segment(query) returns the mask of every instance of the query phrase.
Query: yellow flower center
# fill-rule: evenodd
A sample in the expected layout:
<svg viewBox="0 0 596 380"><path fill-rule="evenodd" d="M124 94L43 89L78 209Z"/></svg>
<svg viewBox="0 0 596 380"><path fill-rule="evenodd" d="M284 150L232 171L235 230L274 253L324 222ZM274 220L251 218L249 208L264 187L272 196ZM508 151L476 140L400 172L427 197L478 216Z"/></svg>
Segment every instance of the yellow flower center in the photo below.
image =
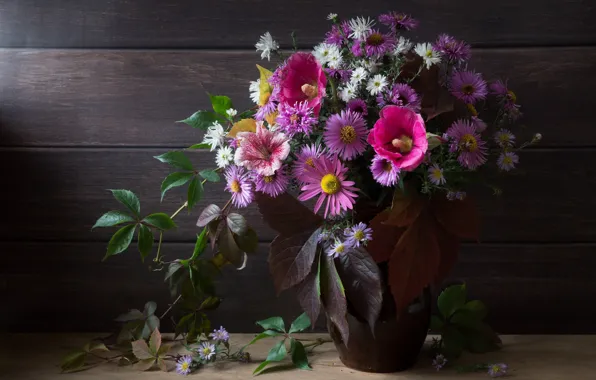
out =
<svg viewBox="0 0 596 380"><path fill-rule="evenodd" d="M513 163L513 161L511 157L506 155L504 156L502 161L504 165L512 165Z"/></svg>
<svg viewBox="0 0 596 380"><path fill-rule="evenodd" d="M189 367L189 363L187 362L183 362L181 365L181 369L183 370L187 370Z"/></svg>
<svg viewBox="0 0 596 380"><path fill-rule="evenodd" d="M341 127L340 134L340 140L345 144L349 144L353 142L356 138L356 132L353 126L349 125L348 125Z"/></svg>
<svg viewBox="0 0 596 380"><path fill-rule="evenodd" d="M345 250L345 245L343 244L339 244L339 245L335 247L335 249L336 253L340 253L340 254L344 252Z"/></svg>
<svg viewBox="0 0 596 380"><path fill-rule="evenodd" d="M413 142L411 137L404 135L403 135L398 139L394 139L392 140L392 144L394 147L399 149L401 153L407 153L411 151L413 146Z"/></svg>
<svg viewBox="0 0 596 380"><path fill-rule="evenodd" d="M314 162L312 157L308 157L310 158L306 159L304 164L306 165L314 168Z"/></svg>
<svg viewBox="0 0 596 380"><path fill-rule="evenodd" d="M303 84L301 87L302 92L306 95L309 100L315 98L318 94L318 89L316 85L307 84Z"/></svg>
<svg viewBox="0 0 596 380"><path fill-rule="evenodd" d="M469 95L473 94L475 91L475 89L473 85L469 84L464 84L461 89L464 94Z"/></svg>
<svg viewBox="0 0 596 380"><path fill-rule="evenodd" d="M274 178L273 174L272 176L264 176L263 178L264 182L269 183L273 182Z"/></svg>
<svg viewBox="0 0 596 380"><path fill-rule="evenodd" d="M369 45L376 46L378 46L382 44L384 40L383 36L379 33L372 33L371 35L367 37L366 43Z"/></svg>
<svg viewBox="0 0 596 380"><path fill-rule="evenodd" d="M459 144L461 149L470 152L475 152L478 148L478 143L476 139L473 135L469 134L464 134L460 140L460 144Z"/></svg>
<svg viewBox="0 0 596 380"><path fill-rule="evenodd" d="M338 178L338 177L333 174L326 174L321 180L321 188L324 193L331 195L336 194L341 188L341 184Z"/></svg>
<svg viewBox="0 0 596 380"><path fill-rule="evenodd" d="M234 179L230 185L230 190L231 188L232 192L237 193L241 191L241 187L239 181L235 180Z"/></svg>
<svg viewBox="0 0 596 380"><path fill-rule="evenodd" d="M433 51L430 49L426 51L425 56L428 58L432 58L433 56Z"/></svg>
<svg viewBox="0 0 596 380"><path fill-rule="evenodd" d="M504 144L504 143L508 143L510 140L509 135L505 133L503 133L499 135L499 141Z"/></svg>
<svg viewBox="0 0 596 380"><path fill-rule="evenodd" d="M467 107L472 116L478 116L478 113L476 109L473 104L467 104Z"/></svg>
<svg viewBox="0 0 596 380"><path fill-rule="evenodd" d="M206 349L205 347L202 351L205 356L209 356L207 355L211 354L211 349L206 347Z"/></svg>
<svg viewBox="0 0 596 380"><path fill-rule="evenodd" d="M513 91L509 90L508 91L508 95L510 99L513 103L516 103L517 98L515 93Z"/></svg>
<svg viewBox="0 0 596 380"><path fill-rule="evenodd" d="M360 240L364 239L365 235L363 231L361 230L357 230L354 234L354 238L358 239L356 240Z"/></svg>
<svg viewBox="0 0 596 380"><path fill-rule="evenodd" d="M391 172L393 168L391 163L388 161L386 161L383 166L383 170L386 172Z"/></svg>
<svg viewBox="0 0 596 380"><path fill-rule="evenodd" d="M431 173L434 179L439 180L442 178L442 173L440 169L436 168L434 168Z"/></svg>

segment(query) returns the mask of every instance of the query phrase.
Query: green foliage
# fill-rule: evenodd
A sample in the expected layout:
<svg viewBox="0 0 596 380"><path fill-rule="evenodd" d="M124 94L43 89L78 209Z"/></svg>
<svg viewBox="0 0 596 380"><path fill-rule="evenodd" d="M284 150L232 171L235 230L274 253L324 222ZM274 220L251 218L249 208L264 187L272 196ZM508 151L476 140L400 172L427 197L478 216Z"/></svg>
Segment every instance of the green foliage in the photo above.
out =
<svg viewBox="0 0 596 380"><path fill-rule="evenodd" d="M205 143L198 143L200 144L195 144L187 148L188 149L211 149L211 144Z"/></svg>
<svg viewBox="0 0 596 380"><path fill-rule="evenodd" d="M168 230L176 227L176 225L172 219L168 215L164 213L156 213L147 216L141 221L151 226L160 230Z"/></svg>
<svg viewBox="0 0 596 380"><path fill-rule="evenodd" d="M289 332L290 334L303 331L309 327L311 326L311 322L307 314L303 313L292 322Z"/></svg>
<svg viewBox="0 0 596 380"><path fill-rule="evenodd" d="M114 210L116 211L110 211L106 213L98 219L92 228L103 227L111 227L116 226L123 223L130 223L135 222L135 219L128 214L121 211Z"/></svg>
<svg viewBox="0 0 596 380"><path fill-rule="evenodd" d="M214 122L218 121L218 118L216 114L210 111L198 111L186 119L177 122L184 123L194 128L198 128L203 130L207 130Z"/></svg>
<svg viewBox="0 0 596 380"><path fill-rule="evenodd" d="M112 237L108 244L107 252L103 260L105 260L109 257L113 255L118 254L126 250L130 244L133 238L136 228L136 224L123 227L116 232Z"/></svg>
<svg viewBox="0 0 596 380"><path fill-rule="evenodd" d="M140 253L143 260L151 253L154 237L153 239L153 234L150 228L144 225L140 225L138 236L138 248Z"/></svg>
<svg viewBox="0 0 596 380"><path fill-rule="evenodd" d="M220 182L221 180L220 175L214 170L203 170L199 172L199 175L206 180L210 182Z"/></svg>
<svg viewBox="0 0 596 380"><path fill-rule="evenodd" d="M84 370L96 365L94 364L88 364L87 361L89 354L95 355L99 352L108 352L110 351L103 342L97 341L92 341L87 343L80 349L73 351L63 358L61 365L61 371L64 373L70 373Z"/></svg>
<svg viewBox="0 0 596 380"><path fill-rule="evenodd" d="M188 190L188 209L191 210L201 199L204 191L202 182L195 176L191 181Z"/></svg>
<svg viewBox="0 0 596 380"><path fill-rule="evenodd" d="M166 193L166 192L175 187L179 187L184 185L190 181L194 177L194 173L188 172L175 172L168 175L163 181L161 187L161 199L162 201Z"/></svg>
<svg viewBox="0 0 596 380"><path fill-rule="evenodd" d="M138 360L135 366L136 369L144 371L151 369L156 363L162 371L167 372L167 368L165 360L167 354L171 348L171 346L166 344L162 345L162 338L158 329L154 329L149 339L149 344L143 339L141 339L131 342L132 350L133 354Z"/></svg>
<svg viewBox="0 0 596 380"><path fill-rule="evenodd" d="M220 96L208 94L214 111L221 115L226 116L226 111L231 108L233 107L232 102L230 98L226 96Z"/></svg>
<svg viewBox="0 0 596 380"><path fill-rule="evenodd" d="M195 171L192 163L186 156L183 151L171 151L161 155L153 157L164 163L166 163L178 169L189 171Z"/></svg>
<svg viewBox="0 0 596 380"><path fill-rule="evenodd" d="M130 310L126 313L119 316L114 320L123 323L123 325L117 339L118 343L124 343L132 340L147 339L154 330L160 328L160 319L154 314L158 306L152 301L146 303L142 312L137 309Z"/></svg>
<svg viewBox="0 0 596 380"><path fill-rule="evenodd" d="M132 214L138 218L140 215L140 202L137 196L132 192L128 190L120 189L115 190L111 190L112 193L115 199L125 206L128 210L132 212Z"/></svg>
<svg viewBox="0 0 596 380"><path fill-rule="evenodd" d="M280 317L273 317L260 321L255 322L264 329L269 329L274 330L280 332L285 332L285 325L283 319Z"/></svg>

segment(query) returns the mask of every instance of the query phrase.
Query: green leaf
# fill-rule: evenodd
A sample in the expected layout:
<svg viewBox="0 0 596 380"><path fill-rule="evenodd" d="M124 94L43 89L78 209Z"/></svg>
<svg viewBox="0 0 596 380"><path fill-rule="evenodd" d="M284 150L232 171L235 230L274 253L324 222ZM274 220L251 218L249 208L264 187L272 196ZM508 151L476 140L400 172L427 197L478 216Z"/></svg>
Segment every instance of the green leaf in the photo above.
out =
<svg viewBox="0 0 596 380"><path fill-rule="evenodd" d="M139 339L141 340L134 341L131 343L132 347L132 351L136 358L140 360L149 359L154 358L155 356L151 351L145 340Z"/></svg>
<svg viewBox="0 0 596 380"><path fill-rule="evenodd" d="M447 319L458 309L462 307L465 303L466 299L466 290L465 283L461 285L452 285L447 288L439 295L438 300L438 308L443 317Z"/></svg>
<svg viewBox="0 0 596 380"><path fill-rule="evenodd" d="M154 315L152 315L147 318L143 331L143 337L149 337L151 333L160 327L160 321L158 317Z"/></svg>
<svg viewBox="0 0 596 380"><path fill-rule="evenodd" d="M269 352L266 361L273 362L278 362L282 360L286 357L287 353L287 351L285 345L285 338L274 345Z"/></svg>
<svg viewBox="0 0 596 380"><path fill-rule="evenodd" d="M166 192L173 188L185 185L195 174L191 172L174 172L167 176L162 183L161 188L161 201L165 197Z"/></svg>
<svg viewBox="0 0 596 380"><path fill-rule="evenodd" d="M198 128L203 130L207 130L209 126L211 126L214 122L218 120L217 116L213 112L209 111L198 111L186 119L179 121L180 123L184 123L194 128Z"/></svg>
<svg viewBox="0 0 596 380"><path fill-rule="evenodd" d="M210 182L219 182L221 179L219 174L214 170L204 170L199 172L199 175L203 178Z"/></svg>
<svg viewBox="0 0 596 380"><path fill-rule="evenodd" d="M118 230L112 237L108 244L107 252L103 260L105 260L109 257L113 255L118 254L126 250L129 246L133 238L136 227L136 224L132 224L124 227Z"/></svg>
<svg viewBox="0 0 596 380"><path fill-rule="evenodd" d="M154 239L153 234L150 228L144 225L140 225L138 235L138 248L140 253L143 260L150 254L153 244Z"/></svg>
<svg viewBox="0 0 596 380"><path fill-rule="evenodd" d="M271 362L267 361L263 361L253 372L253 375L255 375L257 374L265 368Z"/></svg>
<svg viewBox="0 0 596 380"><path fill-rule="evenodd" d="M250 227L248 227L244 235L234 235L234 239L238 247L243 251L247 253L256 253L258 246L258 237L256 231Z"/></svg>
<svg viewBox="0 0 596 380"><path fill-rule="evenodd" d="M265 331L259 334L252 339L247 345L248 346L253 344L262 339L279 336L280 334L279 332L272 330L265 330Z"/></svg>
<svg viewBox="0 0 596 380"><path fill-rule="evenodd" d="M227 223L229 228L234 234L239 235L244 235L247 231L248 226L246 219L242 215L235 213L230 213L227 217Z"/></svg>
<svg viewBox="0 0 596 380"><path fill-rule="evenodd" d="M140 217L140 202L137 196L132 192L128 190L120 189L111 190L113 196L117 200L131 211L136 217Z"/></svg>
<svg viewBox="0 0 596 380"><path fill-rule="evenodd" d="M302 331L306 329L311 326L311 322L310 319L306 313L303 313L295 319L292 323L290 327L289 333L291 334L293 333Z"/></svg>
<svg viewBox="0 0 596 380"><path fill-rule="evenodd" d="M310 370L312 369L308 362L306 351L302 343L298 341L291 337L291 358L293 363L297 368L305 370Z"/></svg>
<svg viewBox="0 0 596 380"><path fill-rule="evenodd" d="M212 104L214 111L222 115L226 116L226 111L231 108L232 108L232 102L230 98L226 96L221 96L213 95L209 94L210 100Z"/></svg>
<svg viewBox="0 0 596 380"><path fill-rule="evenodd" d="M178 261L175 261L169 264L164 281L168 281L175 273L183 267L183 265L182 263Z"/></svg>
<svg viewBox="0 0 596 380"><path fill-rule="evenodd" d="M272 317L264 320L258 321L255 323L260 326L264 329L267 330L271 329L280 332L285 332L285 325L283 319L280 317Z"/></svg>
<svg viewBox="0 0 596 380"><path fill-rule="evenodd" d="M131 309L126 313L119 316L115 319L115 321L120 322L126 322L144 319L145 316L144 316L142 312L136 309Z"/></svg>
<svg viewBox="0 0 596 380"><path fill-rule="evenodd" d="M172 219L167 214L163 213L155 213L145 217L142 221L161 230L169 230L176 227L176 225Z"/></svg>
<svg viewBox="0 0 596 380"><path fill-rule="evenodd" d="M211 296L213 297L209 297L203 301L199 307L199 310L212 310L218 307L221 302L221 299L217 297Z"/></svg>
<svg viewBox="0 0 596 380"><path fill-rule="evenodd" d="M199 179L195 176L192 180L189 186L188 191L188 207L190 211L199 201L202 197L203 193L203 186Z"/></svg>
<svg viewBox="0 0 596 380"><path fill-rule="evenodd" d="M157 305L155 302L151 301L150 301L145 304L143 314L146 318L147 317L154 315L154 314L157 309Z"/></svg>
<svg viewBox="0 0 596 380"><path fill-rule="evenodd" d="M135 222L135 219L130 216L130 215L120 211L109 211L99 218L96 222L92 229L99 227L112 227L124 223L131 222Z"/></svg>
<svg viewBox="0 0 596 380"><path fill-rule="evenodd" d="M61 370L64 372L72 372L76 371L80 369L85 365L85 361L87 356L87 352L80 350L73 352L66 356L63 360L61 366Z"/></svg>
<svg viewBox="0 0 596 380"><path fill-rule="evenodd" d="M189 261L193 261L197 259L204 251L207 245L207 233L208 229L204 227L201 233L201 234L197 235L197 239L195 245L192 256Z"/></svg>
<svg viewBox="0 0 596 380"><path fill-rule="evenodd" d="M188 148L186 149L211 149L211 144L205 143L198 143L200 144L195 144L191 146Z"/></svg>
<svg viewBox="0 0 596 380"><path fill-rule="evenodd" d="M430 328L432 331L437 332L441 331L442 330L444 326L444 322L441 318L436 315L432 315L431 319Z"/></svg>
<svg viewBox="0 0 596 380"><path fill-rule="evenodd" d="M458 358L461 354L464 348L465 344L465 338L459 330L453 326L447 326L442 335L443 343L443 350L445 354L448 358L453 359Z"/></svg>
<svg viewBox="0 0 596 380"><path fill-rule="evenodd" d="M468 310L472 312L476 315L479 320L482 320L487 317L488 311L485 305L482 301L478 300L473 300L468 302L462 307L462 310Z"/></svg>
<svg viewBox="0 0 596 380"><path fill-rule="evenodd" d="M180 335L186 331L187 331L189 322L195 317L195 313L191 313L184 316L180 319L176 325L175 330L175 338Z"/></svg>
<svg viewBox="0 0 596 380"><path fill-rule="evenodd" d="M102 342L96 341L92 342L90 342L85 345L83 349L86 352L93 352L98 351L109 352L109 350L106 345Z"/></svg>
<svg viewBox="0 0 596 380"><path fill-rule="evenodd" d="M477 314L471 311L467 310L460 309L454 313L450 319L449 323L462 327L470 328L474 329L482 323Z"/></svg>
<svg viewBox="0 0 596 380"><path fill-rule="evenodd" d="M153 157L160 161L168 164L179 169L185 170L192 171L194 170L193 166L191 162L182 151L171 151L161 155Z"/></svg>

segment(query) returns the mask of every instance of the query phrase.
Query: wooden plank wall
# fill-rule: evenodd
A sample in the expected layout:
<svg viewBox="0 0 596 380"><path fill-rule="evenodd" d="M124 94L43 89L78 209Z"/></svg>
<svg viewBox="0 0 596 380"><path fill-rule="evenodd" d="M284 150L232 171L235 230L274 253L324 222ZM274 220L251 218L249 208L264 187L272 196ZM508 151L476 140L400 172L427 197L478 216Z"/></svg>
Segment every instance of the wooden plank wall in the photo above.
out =
<svg viewBox="0 0 596 380"><path fill-rule="evenodd" d="M319 40L329 26L324 16L334 10L346 17L362 14L373 16L397 5L394 1L306 0L300 2L227 0L212 1L96 0L0 0L0 162L2 213L0 220L0 331L96 331L110 329L113 317L130 307L138 307L151 298L163 307L169 300L160 274L145 269L135 254L123 255L100 264L108 236L106 231L89 232L95 218L115 205L106 188L130 188L141 196L143 210L173 212L184 195L175 191L159 206L159 184L168 169L151 158L156 154L201 141L198 131L173 123L208 105L204 91L231 95L240 109L249 105L247 84L257 76L253 66L260 61L251 47L260 34L269 29L287 48L291 29L297 32L300 47L310 47ZM596 305L596 202L592 190L596 183L596 130L593 120L596 59L596 6L588 0L503 0L498 2L403 0L398 10L410 12L423 22L413 37L427 40L444 31L474 43L474 65L490 77L509 76L525 113L527 126L544 134L543 144L522 154L522 173L503 180L505 194L500 198L481 198L484 226L482 244L465 244L453 278L467 280L472 295L486 301L492 311L491 322L502 333L595 333ZM249 209L249 220L263 232L260 250L243 272L228 271L220 286L226 301L213 317L215 323L227 325L232 331L254 331L254 320L276 314L291 318L300 312L292 295L276 299L266 268L267 243L274 233L262 224L255 209ZM196 214L180 216L180 230L166 237L166 254L170 257L184 257L192 247ZM223 200L221 188L209 188L202 204ZM192 158L197 164L208 165L210 156L197 152Z"/></svg>

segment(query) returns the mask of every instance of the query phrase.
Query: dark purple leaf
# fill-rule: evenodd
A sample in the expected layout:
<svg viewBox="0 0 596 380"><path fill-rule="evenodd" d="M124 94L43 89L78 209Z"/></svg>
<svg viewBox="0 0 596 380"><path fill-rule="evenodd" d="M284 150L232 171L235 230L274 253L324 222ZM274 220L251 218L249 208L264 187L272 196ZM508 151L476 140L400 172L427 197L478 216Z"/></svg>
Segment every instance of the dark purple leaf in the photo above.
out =
<svg viewBox="0 0 596 380"><path fill-rule="evenodd" d="M382 299L381 275L378 267L370 255L362 248L353 248L339 258L338 263L337 270L345 288L346 295L358 314L368 322L373 332L374 326L379 315L382 305Z"/></svg>
<svg viewBox="0 0 596 380"><path fill-rule="evenodd" d="M242 215L235 213L230 213L226 218L228 226L233 233L238 235L242 235L246 233L248 227L246 219Z"/></svg>
<svg viewBox="0 0 596 380"><path fill-rule="evenodd" d="M238 246L234 239L233 234L229 228L225 228L221 234L218 241L218 247L221 254L231 263L236 267L239 268L243 266L245 257L244 253Z"/></svg>
<svg viewBox="0 0 596 380"><path fill-rule="evenodd" d="M227 226L227 222L217 219L215 219L208 224L208 231L210 240L211 250L215 249L216 244L223 229Z"/></svg>
<svg viewBox="0 0 596 380"><path fill-rule="evenodd" d="M349 330L346 318L347 310L347 306L344 288L335 266L334 259L326 255L322 255L321 262L321 297L327 316L340 332L343 342L347 346L349 338Z"/></svg>
<svg viewBox="0 0 596 380"><path fill-rule="evenodd" d="M321 303L320 298L321 298L320 279L320 254L314 261L310 272L302 282L297 285L297 297L302 308L310 319L311 325L313 329L320 312Z"/></svg>
<svg viewBox="0 0 596 380"><path fill-rule="evenodd" d="M310 232L306 232L286 238L282 236L276 237L272 243L269 258L269 263L270 271L272 275L277 294L299 283L307 276L311 269L317 249L317 242L319 233L318 229L313 232L311 227Z"/></svg>
<svg viewBox="0 0 596 380"><path fill-rule="evenodd" d="M321 217L315 214L290 194L284 193L274 198L256 191L255 197L259 210L265 222L273 229L283 236L291 236L302 233L305 231L312 231L321 225L323 221Z"/></svg>
<svg viewBox="0 0 596 380"><path fill-rule="evenodd" d="M217 205L213 204L211 204L206 207L202 212L199 217L197 222L197 226L202 227L204 227L211 222L221 216L221 210Z"/></svg>

